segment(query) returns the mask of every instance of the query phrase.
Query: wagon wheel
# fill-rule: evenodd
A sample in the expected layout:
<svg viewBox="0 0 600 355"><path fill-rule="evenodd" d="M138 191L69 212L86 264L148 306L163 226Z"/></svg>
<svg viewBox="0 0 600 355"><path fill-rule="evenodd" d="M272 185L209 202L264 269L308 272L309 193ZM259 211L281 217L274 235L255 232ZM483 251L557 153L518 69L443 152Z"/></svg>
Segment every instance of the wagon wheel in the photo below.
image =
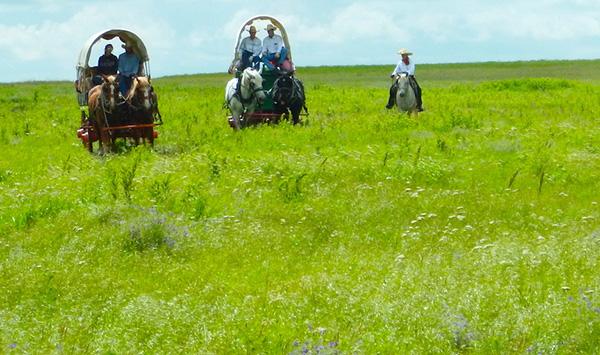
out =
<svg viewBox="0 0 600 355"><path fill-rule="evenodd" d="M93 153L93 144L90 135L91 133L89 129L88 132L88 139L87 143L83 143L88 145L86 147L90 153Z"/></svg>
<svg viewBox="0 0 600 355"><path fill-rule="evenodd" d="M86 141L82 139L82 143L87 150L91 153L93 153L92 132L89 127L84 130L87 134L87 143ZM82 127L84 126L88 127L92 126L92 123L90 118L86 116L85 111L81 111L81 123Z"/></svg>

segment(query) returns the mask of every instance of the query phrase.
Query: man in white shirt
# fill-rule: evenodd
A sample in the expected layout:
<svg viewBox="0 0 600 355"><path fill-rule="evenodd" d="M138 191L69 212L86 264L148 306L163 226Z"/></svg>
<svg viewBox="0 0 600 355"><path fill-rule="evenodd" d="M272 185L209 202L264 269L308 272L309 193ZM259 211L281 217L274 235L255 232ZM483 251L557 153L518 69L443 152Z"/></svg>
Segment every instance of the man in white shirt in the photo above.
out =
<svg viewBox="0 0 600 355"><path fill-rule="evenodd" d="M285 60L287 56L287 50L284 45L282 37L273 33L278 28L270 24L266 28L268 36L264 38L263 43L262 49L263 53L262 60L269 70L274 70L277 68L270 62L274 62L279 68Z"/></svg>
<svg viewBox="0 0 600 355"><path fill-rule="evenodd" d="M242 40L239 50L241 56L242 64L240 70L244 70L246 68L251 66L258 70L258 64L261 61L260 56L262 48L262 44L260 39L256 37L257 30L256 30L255 26L250 26L248 31L250 35Z"/></svg>
<svg viewBox="0 0 600 355"><path fill-rule="evenodd" d="M424 111L422 106L421 89L414 76L415 72L415 65L413 61L408 57L413 54L404 48L397 53L403 57L398 63L391 76L393 78L402 73L407 73L409 76L409 80L412 88L414 89L417 103L417 107L419 111ZM390 109L394 106L397 87L395 82L390 89L390 94L386 108Z"/></svg>

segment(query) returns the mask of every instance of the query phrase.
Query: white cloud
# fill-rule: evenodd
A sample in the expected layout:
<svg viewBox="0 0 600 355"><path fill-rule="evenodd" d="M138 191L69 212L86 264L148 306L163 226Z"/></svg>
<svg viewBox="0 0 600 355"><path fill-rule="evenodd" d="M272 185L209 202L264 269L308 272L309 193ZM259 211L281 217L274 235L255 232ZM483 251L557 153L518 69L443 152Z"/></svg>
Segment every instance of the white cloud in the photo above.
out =
<svg viewBox="0 0 600 355"><path fill-rule="evenodd" d="M588 59L600 57L600 48L592 45L600 36L600 0L505 0L501 2L478 0L426 0L409 2L334 0L290 0L283 6L274 6L267 11L283 23L288 33L297 65L332 65L384 63L397 60L395 53L400 47L407 47L430 63L448 61L448 49L461 48L453 61L506 60L502 53L509 53L515 59L568 59L572 57ZM22 0L14 4L0 4L0 51L4 54L0 58L0 81L62 79L73 78L78 54L84 42L93 34L109 28L126 28L137 34L146 44L155 76L205 72L224 71L229 64L240 27L248 19L263 12L251 6L239 6L239 0L175 0L167 2L156 0L133 0L127 2L128 11L107 15L106 8L122 8L122 1L88 2L77 0ZM571 49L568 56L562 47ZM557 57L547 58L548 52Z"/></svg>

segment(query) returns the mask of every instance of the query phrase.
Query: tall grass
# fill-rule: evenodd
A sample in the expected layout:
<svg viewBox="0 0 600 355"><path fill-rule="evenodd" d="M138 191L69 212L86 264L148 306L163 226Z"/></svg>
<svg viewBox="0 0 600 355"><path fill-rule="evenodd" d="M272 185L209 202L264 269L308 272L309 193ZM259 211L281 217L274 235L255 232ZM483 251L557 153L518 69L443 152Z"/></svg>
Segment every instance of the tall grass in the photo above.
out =
<svg viewBox="0 0 600 355"><path fill-rule="evenodd" d="M599 78L588 62L521 63L419 66L419 77L427 110L416 121L386 110L388 67L300 68L297 76L305 82L310 115L302 128L285 123L232 132L222 108L223 88L229 76L219 74L154 79L164 121L154 148L125 146L122 153L103 157L88 153L74 135L80 119L71 83L25 83L0 86L0 306L0 353L113 354L131 353L270 354L478 353L485 354L528 353L551 354L594 353L600 334L598 289L598 142Z"/></svg>

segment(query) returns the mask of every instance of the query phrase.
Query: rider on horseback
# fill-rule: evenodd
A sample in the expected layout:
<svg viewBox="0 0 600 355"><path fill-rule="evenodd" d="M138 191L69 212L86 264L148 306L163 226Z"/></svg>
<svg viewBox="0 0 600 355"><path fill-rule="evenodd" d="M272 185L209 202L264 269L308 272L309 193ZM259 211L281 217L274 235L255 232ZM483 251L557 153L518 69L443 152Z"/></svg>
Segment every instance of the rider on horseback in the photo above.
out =
<svg viewBox="0 0 600 355"><path fill-rule="evenodd" d="M415 65L413 61L411 61L409 57L412 53L405 49L403 49L398 52L398 54L402 55L402 59L398 63L396 67L391 76L393 78L400 74L404 72L409 75L411 87L414 89L417 102L418 111L424 111L424 108L422 106L421 89L414 76L415 70ZM398 88L395 82L390 89L390 94L386 108L390 109L394 106L396 94Z"/></svg>

